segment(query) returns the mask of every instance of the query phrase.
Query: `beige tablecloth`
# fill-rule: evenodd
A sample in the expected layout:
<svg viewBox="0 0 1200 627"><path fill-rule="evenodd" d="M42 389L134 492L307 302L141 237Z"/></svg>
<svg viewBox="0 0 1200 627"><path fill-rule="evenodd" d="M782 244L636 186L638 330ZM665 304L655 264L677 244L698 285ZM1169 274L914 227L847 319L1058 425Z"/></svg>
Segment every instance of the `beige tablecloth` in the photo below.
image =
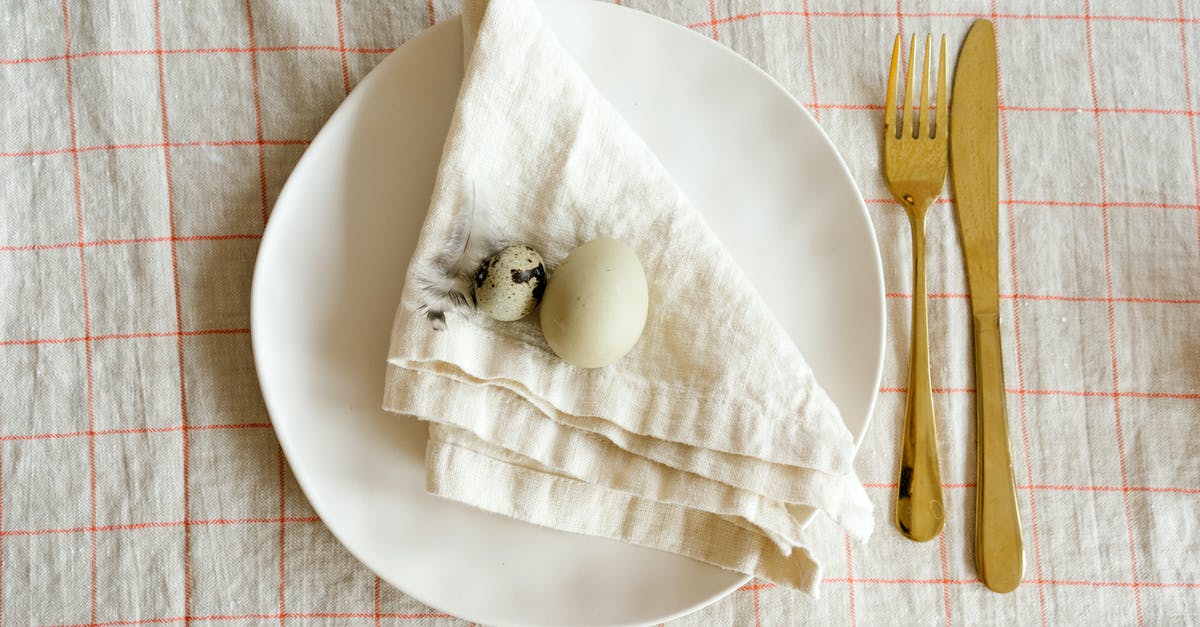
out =
<svg viewBox="0 0 1200 627"><path fill-rule="evenodd" d="M1200 252L1200 163L1196 130L1200 91L1200 6L1191 1L837 2L830 0L625 0L725 43L777 78L816 115L847 160L868 200L885 262L889 324L883 388L857 466L880 512L880 530L866 547L839 541L823 548L827 575L821 600L754 582L679 624L1181 624L1200 612ZM371 2L366 0L86 1L3 3L0 10L0 424L0 622L13 625L222 623L461 624L382 584L337 544L309 507L281 458L257 388L248 345L248 287L255 251L278 189L310 139L348 91L393 48L457 10L458 0ZM895 33L947 32L957 44L976 15L996 21L1001 75L1001 290L1013 449L1029 561L1024 584L1009 596L992 595L975 578L972 556L974 478L972 377L964 274L950 203L937 205L929 224L930 326L948 520L943 536L927 544L908 543L889 524L906 375L910 272L907 220L891 202L879 173L878 140L887 56Z"/></svg>

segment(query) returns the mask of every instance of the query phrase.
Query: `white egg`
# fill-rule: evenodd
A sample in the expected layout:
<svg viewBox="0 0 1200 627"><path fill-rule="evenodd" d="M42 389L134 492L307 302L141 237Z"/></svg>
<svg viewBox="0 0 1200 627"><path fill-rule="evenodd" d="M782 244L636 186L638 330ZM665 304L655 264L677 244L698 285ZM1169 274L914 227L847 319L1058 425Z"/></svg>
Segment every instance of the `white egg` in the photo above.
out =
<svg viewBox="0 0 1200 627"><path fill-rule="evenodd" d="M632 349L642 334L648 314L648 287L643 269L636 255L628 245L616 239L601 238L582 245L573 250L558 267L549 281L542 303L540 318L543 333L550 346L559 357L573 365L584 368L602 367L616 362Z"/></svg>
<svg viewBox="0 0 1200 627"><path fill-rule="evenodd" d="M477 308L499 321L513 321L521 319L533 312L541 299L547 283L542 257L538 252L527 246L509 246L485 260L480 266L474 278L474 293Z"/></svg>

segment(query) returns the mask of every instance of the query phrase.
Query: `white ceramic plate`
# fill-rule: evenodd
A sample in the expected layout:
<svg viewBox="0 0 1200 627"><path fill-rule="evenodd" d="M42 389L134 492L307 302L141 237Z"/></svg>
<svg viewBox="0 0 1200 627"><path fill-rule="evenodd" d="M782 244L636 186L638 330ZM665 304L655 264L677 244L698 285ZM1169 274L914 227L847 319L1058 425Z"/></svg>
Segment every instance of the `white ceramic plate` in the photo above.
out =
<svg viewBox="0 0 1200 627"><path fill-rule="evenodd" d="M277 435L303 490L322 519L349 551L388 582L426 604L477 622L498 625L584 625L653 623L686 613L720 598L747 578L677 556L606 540L546 530L430 497L424 491L425 426L380 410L390 322L427 204L461 76L461 32L458 20L448 20L402 46L372 71L331 118L295 169L279 198L262 242L253 281L252 338L259 379ZM593 80L649 144L749 274L804 353L860 440L873 406L882 364L884 306L880 258L865 206L842 161L815 122L778 84L745 60L707 38L660 19L609 4L562 0L541 4L548 22Z"/></svg>

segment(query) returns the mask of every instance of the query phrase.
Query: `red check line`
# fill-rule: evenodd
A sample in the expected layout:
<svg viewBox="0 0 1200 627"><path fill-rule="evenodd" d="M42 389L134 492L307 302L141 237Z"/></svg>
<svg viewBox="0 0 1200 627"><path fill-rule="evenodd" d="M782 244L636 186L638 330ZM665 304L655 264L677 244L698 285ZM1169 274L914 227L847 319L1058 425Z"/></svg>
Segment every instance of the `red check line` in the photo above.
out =
<svg viewBox="0 0 1200 627"><path fill-rule="evenodd" d="M14 246L0 246L0 252L22 252L60 250L74 248L85 248L101 246L112 246L138 244L172 242L248 240L257 240L262 238L262 234L224 234L220 235L207 235L187 236L172 238L168 236L140 238L100 240L78 242L65 242L50 244L20 245Z"/></svg>
<svg viewBox="0 0 1200 627"><path fill-rule="evenodd" d="M939 585L943 586L956 585L965 585L979 583L978 579L917 578L858 578L857 582L869 584L889 584L912 585ZM826 580L835 583L846 583L836 580Z"/></svg>
<svg viewBox="0 0 1200 627"><path fill-rule="evenodd" d="M89 341L93 342L115 340L157 338L175 337L179 336L188 337L215 335L225 335L248 334L251 330L244 328L236 329L218 329L175 332L152 332L100 335L88 337L76 337L20 340L0 340L0 346L22 346L46 344L65 344Z"/></svg>
<svg viewBox="0 0 1200 627"><path fill-rule="evenodd" d="M1171 116L1186 116L1193 117L1200 115L1200 111L1185 109L1132 108L1122 107L1074 107L1052 106L1027 106L1009 105L1002 103L998 106L998 111L1003 111L1083 114L1087 113L1160 115ZM810 108L855 111L882 111L884 106L877 103L858 104L852 103L814 103L804 105Z"/></svg>
<svg viewBox="0 0 1200 627"><path fill-rule="evenodd" d="M970 19L988 17L998 20L1039 20L1062 21L1083 21L1087 19L1102 21L1194 24L1200 23L1199 19L1177 18L1168 18L1144 16L1106 15L1095 16L1047 14L990 14L978 12L901 12L899 0L896 13L860 11L818 11L809 13L810 17L827 18L880 18L905 16L911 18L947 18ZM694 29L735 22L768 17L794 17L804 15L803 11L785 10L767 10L736 14L721 18L713 18L707 21L688 24L687 27ZM904 31L900 22L900 31Z"/></svg>
<svg viewBox="0 0 1200 627"><path fill-rule="evenodd" d="M946 617L947 625L953 625L952 610L950 595L950 587L948 584L948 573L949 569L945 529L938 535L941 574L943 581L942 591L944 612Z"/></svg>
<svg viewBox="0 0 1200 627"><path fill-rule="evenodd" d="M227 519L223 518L211 519L200 519L185 521L186 524L198 526L252 524L303 523L315 523L320 522L320 518L316 516L310 516L306 517L289 517L281 519L257 517L237 519Z"/></svg>
<svg viewBox="0 0 1200 627"><path fill-rule="evenodd" d="M158 73L165 179L167 191L167 201L173 293L175 307L176 337L179 377L182 448L183 506L184 517L183 534L183 550L184 616L192 616L191 535L191 525L187 522L191 517L190 501L188 415L182 318L182 308L178 254L171 150L167 147L170 141L160 4L158 0L154 0L153 11L157 68Z"/></svg>
<svg viewBox="0 0 1200 627"><path fill-rule="evenodd" d="M709 5L710 21L707 23L711 30L711 36L714 41L719 41L719 36L717 28L718 22L715 9L715 0L709 0Z"/></svg>
<svg viewBox="0 0 1200 627"><path fill-rule="evenodd" d="M1200 588L1200 583L1192 582L1141 582L1137 583L1116 581L1064 580L1046 579L1040 580L1031 578L1023 580L1023 583L1045 584L1050 586L1077 587L1126 588L1144 587L1166 589L1178 588L1183 589L1193 589ZM978 579L955 579L946 581L935 579L905 579L876 578L872 579L856 579L860 582L882 584L922 584L931 585L935 584L966 585L980 583ZM825 582L836 583L846 583L838 579L826 579Z"/></svg>
<svg viewBox="0 0 1200 627"><path fill-rule="evenodd" d="M375 626L379 627L381 622L381 578L378 576L374 576L374 583L373 616Z"/></svg>
<svg viewBox="0 0 1200 627"><path fill-rule="evenodd" d="M98 151L116 151L146 149L181 148L200 147L208 148L213 147L246 146L279 146L308 145L311 140L305 139L257 140L234 139L230 140L143 143L88 146L80 147L76 150L69 148L61 148L13 152L0 152L0 158L19 158L39 156L50 156L64 154L70 154L74 152L82 153Z"/></svg>
<svg viewBox="0 0 1200 627"><path fill-rule="evenodd" d="M62 61L68 59L103 58L135 56L184 55L242 54L254 52L265 53L312 51L327 52L342 52L341 46L313 45L293 45L291 46L239 47L223 47L168 49L135 49L95 51L38 57L0 59L0 65L16 65ZM380 48L350 47L345 49L346 53L368 55L383 55L392 53L396 48Z"/></svg>
<svg viewBox="0 0 1200 627"><path fill-rule="evenodd" d="M270 215L270 206L266 197L266 150L263 146L263 106L259 96L258 63L258 53L250 52L250 67L254 98L254 133L258 146L258 179L259 209L263 216L264 227ZM284 482L283 448L278 454L278 465L280 465L280 627L284 624L283 616L288 612L286 593L287 589L284 562L287 544L285 540L288 526L283 522L287 515L286 486ZM350 81L346 63L346 38L342 30L342 1L338 0L335 3L337 14L337 45L342 55L342 77L348 95L350 90ZM254 14L249 0L246 0L246 23L252 49L257 47L254 38Z"/></svg>
<svg viewBox="0 0 1200 627"><path fill-rule="evenodd" d="M1003 201L1007 204L1014 204L1034 206L1077 207L1102 208L1142 208L1172 210L1189 210L1195 208L1191 205L1175 203L1157 203L1138 201L1111 201L1102 202L1080 201L1032 200L1018 200L1016 201Z"/></svg>
<svg viewBox="0 0 1200 627"><path fill-rule="evenodd" d="M802 10L804 17L804 23L806 43L806 52L808 69L810 84L811 106L815 120L820 121L820 111L821 109L817 93L817 81L815 69L814 51L809 0L802 0Z"/></svg>
<svg viewBox="0 0 1200 627"><path fill-rule="evenodd" d="M896 6L895 15L897 23L897 33L899 34L904 32L903 24L904 16L902 8L902 0L896 0ZM885 18L890 16L889 15L881 12L877 17Z"/></svg>
<svg viewBox="0 0 1200 627"><path fill-rule="evenodd" d="M847 570L847 574L846 578L848 585L849 619L850 627L856 627L856 615L855 588L853 570L852 550L850 538L848 534L844 534L844 541Z"/></svg>
<svg viewBox="0 0 1200 627"><path fill-rule="evenodd" d="M1126 488L1118 486L1085 486L1063 485L1051 485L1037 484L1039 485L1019 486L1020 489L1032 490L1055 491L1113 492L1156 493L1183 494L1200 494L1200 488L1152 487L1130 487Z"/></svg>
<svg viewBox="0 0 1200 627"><path fill-rule="evenodd" d="M1200 299L1154 298L1132 297L1116 297L1111 299L1098 297L1082 297L1047 295L1020 294L1022 295L1001 295L1002 298L1025 300L1046 301L1080 302L1106 303L1110 301L1114 303L1138 303L1161 304L1176 304L1193 305L1200 304Z"/></svg>
<svg viewBox="0 0 1200 627"><path fill-rule="evenodd" d="M1000 299L1015 300L1048 301L1065 302L1118 303L1176 304L1193 305L1200 304L1200 299L1156 298L1134 297L1116 297L1111 299L1100 297L1065 296L1038 294L1000 294ZM931 299L946 299L965 300L969 299L969 293L931 293L926 296ZM900 299L911 299L912 295L908 293L890 292L885 294L885 298Z"/></svg>
<svg viewBox="0 0 1200 627"><path fill-rule="evenodd" d="M253 106L254 110L258 168L259 172L260 201L263 224L267 223L269 208L268 208L264 140L259 70L254 21L252 7L250 0L246 0L245 7L248 35L251 51L249 55Z"/></svg>
<svg viewBox="0 0 1200 627"><path fill-rule="evenodd" d="M51 56L5 59L0 59L0 66L5 65L17 65L49 62L62 60L66 58L62 55L51 55Z"/></svg>
<svg viewBox="0 0 1200 627"><path fill-rule="evenodd" d="M338 51L340 54L340 60L344 91L348 95L351 90L350 79L348 67L347 52L345 44L345 37L343 17L343 9L341 0L335 0L336 23L337 27L338 43Z"/></svg>
<svg viewBox="0 0 1200 627"><path fill-rule="evenodd" d="M1200 393L1135 392L1131 391L1111 392L1093 391L1049 390L1008 388L1005 393L1018 395L1045 396L1098 397L1107 398L1133 398L1156 399L1189 400L1200 400ZM958 388L943 387L932 389L935 394L965 393L974 394L974 388ZM879 393L907 393L907 387L880 387Z"/></svg>
<svg viewBox="0 0 1200 627"><path fill-rule="evenodd" d="M434 0L428 0L427 5L427 9L429 24L432 27L436 22L436 15L435 11Z"/></svg>
<svg viewBox="0 0 1200 627"><path fill-rule="evenodd" d="M1130 588L1140 587L1166 589L1195 589L1200 588L1200 583L1192 582L1140 582L1136 584L1132 582L1109 581L1068 580L1042 579L1030 578L1022 581L1026 584L1042 584L1050 586L1071 587ZM890 585L969 585L981 583L978 579L894 578L856 578L854 582ZM823 580L824 583L848 583L845 578L828 578ZM774 587L775 584L763 584L763 588Z"/></svg>
<svg viewBox="0 0 1200 627"><path fill-rule="evenodd" d="M151 624L169 624L185 622L185 617L171 617L167 618L152 618L129 620L106 621L102 622L57 625L53 627L124 627Z"/></svg>
<svg viewBox="0 0 1200 627"><path fill-rule="evenodd" d="M1098 587L1137 588L1146 588L1169 589L1177 588L1184 589L1193 589L1200 588L1200 583L1192 582L1108 582L1073 580L1045 580L1045 583L1050 585L1073 586Z"/></svg>
<svg viewBox="0 0 1200 627"><path fill-rule="evenodd" d="M882 111L885 109L884 105L876 104L817 103L816 103L815 102L806 104L807 107L826 110L844 110L855 111L859 110L878 111Z"/></svg>
<svg viewBox="0 0 1200 627"><path fill-rule="evenodd" d="M372 613L358 612L360 613L304 613L270 614L218 615L190 617L190 620L200 622L231 621L247 620L304 619L365 619L374 618ZM455 618L451 615L442 613L390 613L381 615L382 618L403 619L411 620L424 619Z"/></svg>
<svg viewBox="0 0 1200 627"><path fill-rule="evenodd" d="M139 435L181 432L186 428L181 425L168 427L150 427L88 431L67 432L36 434L17 434L0 436L0 442L23 442L62 439L82 437L100 437L118 435ZM193 431L247 429L259 429L272 427L271 423L230 423L232 424L190 425L185 429Z"/></svg>
<svg viewBox="0 0 1200 627"><path fill-rule="evenodd" d="M1188 495L1200 494L1200 488L1156 487L1151 486L1145 487L1095 486L1029 484L1025 485L1017 485L1015 489L1027 491L1066 491L1089 492L1116 492L1149 493L1184 494ZM897 487L896 482L863 482L864 488L892 490ZM942 484L942 488L953 489L972 489L976 488L976 483L958 483L948 482Z"/></svg>
<svg viewBox="0 0 1200 627"><path fill-rule="evenodd" d="M1138 574L1133 524L1132 508L1128 491L1127 462L1125 451L1121 408L1116 336L1115 311L1113 303L1109 302L1106 311L1111 359L1115 433L1122 486L1125 518L1129 549L1131 577L1134 584L1134 598L1138 627L1145 625L1140 591L1137 586ZM1104 146L1103 126L1100 115L1096 113L1095 120L1102 216L1106 295L1110 302L1113 297L1112 259L1109 214L1107 206L1108 192ZM1099 107L1098 89L1094 56L1094 39L1089 0L1084 1L1086 53L1092 102L1094 107Z"/></svg>
<svg viewBox="0 0 1200 627"><path fill-rule="evenodd" d="M1197 235L1198 251L1200 251L1200 149L1198 145L1195 116L1188 119L1189 125L1190 146L1192 157L1192 174L1196 205ZM1180 28L1184 90L1187 100L1188 110L1193 109L1194 105L1190 72L1189 53L1187 43L1187 30L1182 22ZM1181 18L1185 16L1183 0L1178 0L1177 8Z"/></svg>
<svg viewBox="0 0 1200 627"><path fill-rule="evenodd" d="M342 613L322 612L314 613L262 614L200 616L190 618L191 620L204 622L223 621L231 621L255 619L267 620L280 619L353 619L373 618L373 614L364 612L346 612ZM411 620L422 619L455 618L451 615L442 613L390 613L380 615L384 618L405 619Z"/></svg>
<svg viewBox="0 0 1200 627"><path fill-rule="evenodd" d="M81 272L82 306L84 322L85 369L86 389L86 408L88 427L89 525L94 528L97 523L97 482L95 456L95 439L92 434L95 428L93 361L91 334L89 291L88 287L86 257L82 244L86 240L84 223L77 132L77 120L74 102L74 89L71 57L71 35L67 0L62 0L61 6L65 56L65 83L70 134L75 210L77 222L77 247ZM90 620L95 623L98 611L98 536L93 531L90 536L89 574Z"/></svg>
<svg viewBox="0 0 1200 627"><path fill-rule="evenodd" d="M1180 116L1193 117L1200 114L1200 112L1182 109L1129 108L1121 107L1061 107L1039 106L1021 106L1003 105L999 109L1003 111L1034 112L1069 113L1134 114Z"/></svg>
<svg viewBox="0 0 1200 627"><path fill-rule="evenodd" d="M756 587L751 588L752 593L755 622L756 627L761 627L762 625L759 594L760 588Z"/></svg>
<svg viewBox="0 0 1200 627"><path fill-rule="evenodd" d="M1162 203L1119 201L1108 200L1101 203L1080 203L1076 206L1103 208L1142 208L1172 210L1186 210L1194 208L1190 205L1177 203Z"/></svg>
<svg viewBox="0 0 1200 627"><path fill-rule="evenodd" d="M140 625L185 623L194 622L219 622L296 619L302 620L323 619L353 619L370 618L374 615L367 613L302 613L272 614L263 613L257 614L186 616L147 618L142 619L54 625L50 627L134 627ZM437 619L455 618L449 614L435 613L389 613L380 615L384 618L406 620Z"/></svg>
<svg viewBox="0 0 1200 627"><path fill-rule="evenodd" d="M95 534L105 532L134 531L150 529L165 529L192 526L220 526L262 524L301 523L313 523L320 522L319 516L295 517L279 519L272 518L206 519L171 521L160 521L98 526L33 530L4 530L0 535L7 536L32 537L52 535L61 535L85 533Z"/></svg>
<svg viewBox="0 0 1200 627"><path fill-rule="evenodd" d="M280 625L284 625L284 616L286 612L286 571L285 567L286 531L286 481L285 476L286 464L282 446L277 444L278 454L279 511L279 555L278 566L279 576L278 595L280 618Z"/></svg>
<svg viewBox="0 0 1200 627"><path fill-rule="evenodd" d="M1070 208L1141 208L1171 210L1195 210L1195 206L1190 204L1172 203L1158 203L1138 201L1117 201L1097 202L1080 200L1076 201L1013 199L1001 199L998 204L1003 205L1048 206ZM865 198L864 203L870 205L895 205L895 200L889 197ZM948 205L953 204L954 198L947 196L943 196L934 203L938 205Z"/></svg>

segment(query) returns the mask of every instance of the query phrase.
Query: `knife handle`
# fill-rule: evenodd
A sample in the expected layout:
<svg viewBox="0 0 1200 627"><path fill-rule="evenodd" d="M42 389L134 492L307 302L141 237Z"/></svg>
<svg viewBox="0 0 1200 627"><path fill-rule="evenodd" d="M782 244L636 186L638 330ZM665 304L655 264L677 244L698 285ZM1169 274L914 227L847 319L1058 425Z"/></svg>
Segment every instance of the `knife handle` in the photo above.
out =
<svg viewBox="0 0 1200 627"><path fill-rule="evenodd" d="M1023 544L1011 458L1006 413L1006 392L1004 383L999 314L973 315L975 356L977 427L976 554L977 569L981 580L990 589L997 592L1011 592L1021 583L1024 567Z"/></svg>
<svg viewBox="0 0 1200 627"><path fill-rule="evenodd" d="M897 489L896 524L905 536L915 541L924 542L937 536L944 524L944 510L937 447L934 408L929 364L926 299L924 240L924 215L911 218L914 259L914 282L912 298L912 327L910 364L906 407L901 445L899 480Z"/></svg>

